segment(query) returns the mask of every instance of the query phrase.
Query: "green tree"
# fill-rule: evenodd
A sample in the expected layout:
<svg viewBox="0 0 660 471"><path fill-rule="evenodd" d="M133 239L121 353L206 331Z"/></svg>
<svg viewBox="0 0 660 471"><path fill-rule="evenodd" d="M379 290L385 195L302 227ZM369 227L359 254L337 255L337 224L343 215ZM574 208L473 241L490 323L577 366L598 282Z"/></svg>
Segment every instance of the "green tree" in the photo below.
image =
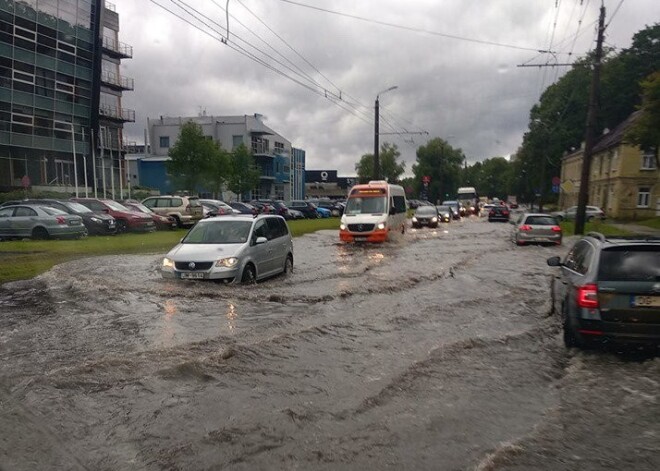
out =
<svg viewBox="0 0 660 471"><path fill-rule="evenodd" d="M405 171L405 162L398 162L398 158L400 157L400 153L396 144L382 143L379 158L382 177L390 183L397 183ZM373 162L374 158L373 154L365 154L361 157L359 162L354 165L360 182L365 183L373 179Z"/></svg>
<svg viewBox="0 0 660 471"><path fill-rule="evenodd" d="M201 126L190 121L182 125L177 141L168 153L170 158L166 163L166 170L173 179L176 189L197 192L205 181L211 163L218 153L218 147L214 142L205 138Z"/></svg>
<svg viewBox="0 0 660 471"><path fill-rule="evenodd" d="M625 138L631 143L637 145L643 149L653 149L655 153L656 165L660 169L660 161L658 151L660 148L660 71L651 74L641 85L642 89L642 102L639 115L627 133Z"/></svg>
<svg viewBox="0 0 660 471"><path fill-rule="evenodd" d="M230 158L228 152L225 151L220 144L216 144L216 151L208 163L208 168L204 178L204 183L213 193L217 198L221 199L222 191L225 184L231 175Z"/></svg>
<svg viewBox="0 0 660 471"><path fill-rule="evenodd" d="M256 165L252 154L242 142L229 157L230 165L230 171L228 181L228 186L231 191L237 194L240 202L243 194L256 188L259 184L260 176L260 172Z"/></svg>
<svg viewBox="0 0 660 471"><path fill-rule="evenodd" d="M427 176L431 179L428 190L428 197L430 201L442 200L446 199L446 195L454 196L460 183L461 169L465 157L461 149L455 149L444 140L440 138L434 138L425 145L418 148L416 162L413 166L413 173L415 176L416 189L419 194L422 186L422 177Z"/></svg>

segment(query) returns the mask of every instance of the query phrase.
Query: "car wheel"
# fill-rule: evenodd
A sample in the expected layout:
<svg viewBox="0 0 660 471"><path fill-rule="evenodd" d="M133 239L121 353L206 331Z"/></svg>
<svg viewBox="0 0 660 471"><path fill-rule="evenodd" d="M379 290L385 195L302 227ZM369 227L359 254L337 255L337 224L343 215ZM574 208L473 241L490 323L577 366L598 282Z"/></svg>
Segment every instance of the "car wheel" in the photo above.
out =
<svg viewBox="0 0 660 471"><path fill-rule="evenodd" d="M41 227L37 227L33 229L32 233L32 237L33 239L37 239L44 240L49 238L49 234L47 230L45 228Z"/></svg>
<svg viewBox="0 0 660 471"><path fill-rule="evenodd" d="M288 254L286 259L285 261L283 275L287 276L291 275L293 271L293 256L290 254Z"/></svg>
<svg viewBox="0 0 660 471"><path fill-rule="evenodd" d="M245 267L242 274L241 281L242 284L252 284L256 283L256 274L254 266L250 263L245 266Z"/></svg>
<svg viewBox="0 0 660 471"><path fill-rule="evenodd" d="M117 233L124 233L128 231L127 223L126 221L121 219L117 219L116 221Z"/></svg>
<svg viewBox="0 0 660 471"><path fill-rule="evenodd" d="M89 234L89 233L86 227L85 230L75 238L79 239L86 238Z"/></svg>
<svg viewBox="0 0 660 471"><path fill-rule="evenodd" d="M517 240L515 241L517 246L524 246L526 243L523 241Z"/></svg>
<svg viewBox="0 0 660 471"><path fill-rule="evenodd" d="M562 222L563 221L563 217L561 215L557 215L556 218L558 222Z"/></svg>
<svg viewBox="0 0 660 471"><path fill-rule="evenodd" d="M586 222L592 222L594 218L593 216L588 216L586 220L588 221Z"/></svg>

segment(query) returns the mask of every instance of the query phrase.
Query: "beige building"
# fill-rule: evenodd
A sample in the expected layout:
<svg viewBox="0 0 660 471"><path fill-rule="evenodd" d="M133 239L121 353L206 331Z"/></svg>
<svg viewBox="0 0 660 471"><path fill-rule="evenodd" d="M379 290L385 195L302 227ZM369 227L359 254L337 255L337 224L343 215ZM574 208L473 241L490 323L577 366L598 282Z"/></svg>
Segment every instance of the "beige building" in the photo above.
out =
<svg viewBox="0 0 660 471"><path fill-rule="evenodd" d="M612 131L601 136L594 147L591 165L588 204L601 207L609 218L618 219L647 219L660 215L660 172L656 164L655 156L652 151L644 151L625 142L625 134L638 115L637 111ZM577 205L581 176L583 156L583 148L562 158L561 180L559 204L562 209Z"/></svg>

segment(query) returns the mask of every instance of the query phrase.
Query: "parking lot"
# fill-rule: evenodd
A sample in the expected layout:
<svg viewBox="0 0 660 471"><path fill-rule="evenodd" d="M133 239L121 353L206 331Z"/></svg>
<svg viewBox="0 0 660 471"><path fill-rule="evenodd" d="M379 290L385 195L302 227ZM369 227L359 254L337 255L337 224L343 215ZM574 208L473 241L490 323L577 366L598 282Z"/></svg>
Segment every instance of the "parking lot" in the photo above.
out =
<svg viewBox="0 0 660 471"><path fill-rule="evenodd" d="M162 279L158 268L163 254L101 257L65 263L34 279L0 285L0 470L92 469L96 470L317 469L527 469L566 470L619 469L656 470L660 465L659 359L645 354L567 351L562 345L559 320L550 315L550 279L556 272L545 264L548 256L565 254L572 238L559 247L515 246L510 239L510 224L494 224L475 217L433 228L408 229L403 240L382 245L340 245L336 231L323 231L294 239L295 272L248 287Z"/></svg>

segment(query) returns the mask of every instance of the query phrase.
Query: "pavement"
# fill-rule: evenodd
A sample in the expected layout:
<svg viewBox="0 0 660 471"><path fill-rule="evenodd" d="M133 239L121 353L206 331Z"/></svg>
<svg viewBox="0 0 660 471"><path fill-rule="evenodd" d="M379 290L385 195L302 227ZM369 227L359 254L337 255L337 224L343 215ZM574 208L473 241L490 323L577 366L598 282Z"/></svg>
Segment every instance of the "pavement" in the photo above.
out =
<svg viewBox="0 0 660 471"><path fill-rule="evenodd" d="M607 224L636 234L650 235L655 236L660 236L660 230L652 228L648 226L640 225L632 223L624 222L610 221L606 221Z"/></svg>

